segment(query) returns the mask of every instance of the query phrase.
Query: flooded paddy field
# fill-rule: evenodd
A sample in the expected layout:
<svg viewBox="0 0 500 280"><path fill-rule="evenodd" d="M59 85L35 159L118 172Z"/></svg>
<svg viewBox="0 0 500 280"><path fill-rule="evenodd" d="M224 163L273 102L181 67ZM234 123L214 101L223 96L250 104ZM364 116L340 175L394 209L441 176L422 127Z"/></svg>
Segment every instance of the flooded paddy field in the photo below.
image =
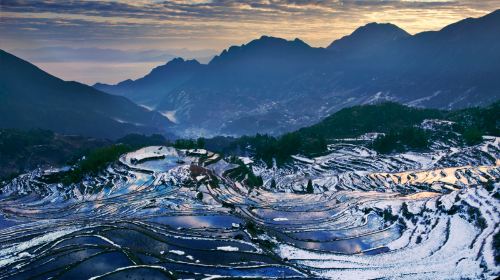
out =
<svg viewBox="0 0 500 280"><path fill-rule="evenodd" d="M492 278L500 273L498 250L493 244L499 233L499 138L487 138L481 145L465 148L436 147L432 153L383 156L360 146L340 143L331 146L329 155L311 159L299 156L286 166L269 168L257 162L249 165L253 172L263 177L263 186L252 188L228 175L239 165L206 150L179 150L161 146L149 147L124 155L99 175L68 186L48 181L49 172L38 170L19 176L1 187L0 206L0 279L198 279L243 278L367 279L391 277L412 279L467 278ZM315 193L305 193L305 186L309 178L313 183ZM277 181L276 188L271 188L271 179Z"/></svg>

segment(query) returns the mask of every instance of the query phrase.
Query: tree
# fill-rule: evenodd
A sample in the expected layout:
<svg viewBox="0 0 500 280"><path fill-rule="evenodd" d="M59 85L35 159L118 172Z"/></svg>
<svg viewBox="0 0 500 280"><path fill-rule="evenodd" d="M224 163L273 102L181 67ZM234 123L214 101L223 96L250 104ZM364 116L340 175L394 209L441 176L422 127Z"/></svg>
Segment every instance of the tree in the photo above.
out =
<svg viewBox="0 0 500 280"><path fill-rule="evenodd" d="M429 144L429 134L422 129L414 127L406 127L408 128L403 128L397 131L392 131L382 136L377 137L372 144L372 148L378 152L387 154L396 151L404 151L408 149L414 149L423 150L428 148Z"/></svg>
<svg viewBox="0 0 500 280"><path fill-rule="evenodd" d="M469 146L481 143L482 139L482 133L479 129L475 128L471 127L473 128L468 128L464 131L463 136L464 139L467 145L469 145Z"/></svg>
<svg viewBox="0 0 500 280"><path fill-rule="evenodd" d="M201 137L197 139L196 144L197 148L201 149L205 148L205 139Z"/></svg>
<svg viewBox="0 0 500 280"><path fill-rule="evenodd" d="M372 146L374 150L380 153L386 154L391 153L395 148L396 150L397 140L397 136L395 133L391 132L379 137L378 137L373 141Z"/></svg>
<svg viewBox="0 0 500 280"><path fill-rule="evenodd" d="M310 194L314 193L314 189L313 186L312 181L313 180L309 179L307 185L306 192Z"/></svg>
<svg viewBox="0 0 500 280"><path fill-rule="evenodd" d="M271 180L271 183L270 188L272 189L276 189L276 182L274 178Z"/></svg>
<svg viewBox="0 0 500 280"><path fill-rule="evenodd" d="M111 163L117 160L123 154L129 152L133 150L130 146L121 144L113 144L115 145L95 149L78 162L73 169L65 173L62 179L63 184L68 185L72 183L76 183L80 181L87 175L95 175L99 172L106 166Z"/></svg>
<svg viewBox="0 0 500 280"><path fill-rule="evenodd" d="M196 148L196 144L197 145L195 141L191 139L177 139L174 144L174 147L178 149L192 149Z"/></svg>

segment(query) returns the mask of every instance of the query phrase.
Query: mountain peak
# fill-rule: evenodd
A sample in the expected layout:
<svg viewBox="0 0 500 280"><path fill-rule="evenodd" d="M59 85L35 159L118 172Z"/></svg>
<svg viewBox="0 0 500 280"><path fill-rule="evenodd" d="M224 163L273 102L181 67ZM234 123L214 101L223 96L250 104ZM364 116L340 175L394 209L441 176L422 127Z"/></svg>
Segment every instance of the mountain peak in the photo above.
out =
<svg viewBox="0 0 500 280"><path fill-rule="evenodd" d="M409 33L395 25L390 23L379 23L373 22L357 28L354 32L331 43L327 48L333 50L356 49L369 48L388 42L412 36Z"/></svg>
<svg viewBox="0 0 500 280"><path fill-rule="evenodd" d="M276 37L264 35L263 35L258 39L253 40L247 44L242 46L243 47L247 47L262 46L267 47L278 46L287 45L294 46L311 47L303 41L298 38L296 38L293 40L287 40L283 38Z"/></svg>
<svg viewBox="0 0 500 280"><path fill-rule="evenodd" d="M113 94L124 96L139 104L154 107L165 97L168 92L188 80L199 72L204 66L195 59L189 60L179 57L177 57L162 65L156 67L143 77L136 80L125 80L115 85L95 84L94 87L102 91Z"/></svg>
<svg viewBox="0 0 500 280"><path fill-rule="evenodd" d="M396 25L391 23L384 23L372 22L370 23L369 23L356 29L355 32L358 31L358 32L362 30L387 30L402 31L406 33L406 31L405 31Z"/></svg>
<svg viewBox="0 0 500 280"><path fill-rule="evenodd" d="M157 67L153 69L150 73L143 78L147 78L151 76L162 76L171 74L177 72L190 71L193 69L198 69L201 64L196 60L194 59L190 60L186 60L180 57L178 57L171 60L165 64Z"/></svg>
<svg viewBox="0 0 500 280"><path fill-rule="evenodd" d="M193 59L187 60L181 57L177 57L169 61L164 65L162 66L174 66L186 64L197 64L195 65L201 64L195 59ZM159 67L161 67L160 65Z"/></svg>
<svg viewBox="0 0 500 280"><path fill-rule="evenodd" d="M293 40L288 40L281 38L264 35L260 37L240 46L232 46L225 50L219 55L214 57L209 64L218 63L228 60L249 55L268 56L274 56L279 54L292 53L299 53L311 49L311 47L303 41L297 38Z"/></svg>
<svg viewBox="0 0 500 280"><path fill-rule="evenodd" d="M185 61L182 57L177 57L167 62L167 64L170 63L181 63Z"/></svg>

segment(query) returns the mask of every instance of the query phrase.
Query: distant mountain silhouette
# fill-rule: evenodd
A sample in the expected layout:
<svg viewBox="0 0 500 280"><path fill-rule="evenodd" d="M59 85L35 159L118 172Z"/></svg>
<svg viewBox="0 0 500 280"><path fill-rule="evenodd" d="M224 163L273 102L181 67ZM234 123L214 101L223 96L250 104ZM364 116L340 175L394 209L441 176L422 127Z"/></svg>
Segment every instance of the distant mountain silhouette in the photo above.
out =
<svg viewBox="0 0 500 280"><path fill-rule="evenodd" d="M263 36L244 45L231 47L217 56L200 72L182 86L172 92L156 107L161 111L175 111L176 115L180 122L180 127L184 127L186 119L190 124L196 123L196 128L201 128L201 131L197 129L191 130L187 127L187 134L194 136L207 130L209 134L218 132L233 134L239 134L273 130L283 125L281 113L267 115L268 109L274 109L272 103L286 100L293 95L294 90L287 87L292 78L300 77L304 74L317 69L321 64L326 50L311 47L299 39L289 41L285 39ZM227 120L239 120L234 123Z"/></svg>
<svg viewBox="0 0 500 280"><path fill-rule="evenodd" d="M124 98L107 94L85 85L75 82L66 82L47 73L27 62L0 49L0 128L14 128L25 129L36 128L49 129L62 134L76 134L104 138L117 138L130 133L166 133L171 123L159 113L149 111Z"/></svg>
<svg viewBox="0 0 500 280"><path fill-rule="evenodd" d="M124 96L137 103L151 107L156 107L167 94L172 90L178 87L191 78L205 66L194 60L185 60L181 58L175 58L164 65L154 68L150 73L143 77L134 81L129 79L121 82L116 85L110 85L99 83L95 84L93 87L108 93Z"/></svg>
<svg viewBox="0 0 500 280"><path fill-rule="evenodd" d="M383 46L385 44L404 38L410 37L411 35L397 26L389 23L371 23L358 28L351 34L335 41L330 44L327 49L338 51L346 51L350 52L366 50Z"/></svg>
<svg viewBox="0 0 500 280"><path fill-rule="evenodd" d="M242 82L253 82L260 84L265 80L270 80L277 82L275 79L282 79L301 71L306 67L310 67L320 61L315 61L314 57L319 59L318 50L311 47L299 39L288 41L284 39L266 36L260 38L252 41L247 44L240 46L233 46L216 56L210 61L209 66L208 74L213 73L210 77L211 78L223 78L230 84ZM221 73L227 76L221 77Z"/></svg>
<svg viewBox="0 0 500 280"><path fill-rule="evenodd" d="M448 109L487 105L499 99L500 95L500 38L500 10L480 18L463 20L445 27L441 30L410 35L395 25L372 23L359 28L350 35L335 41L327 48L312 48L299 39L290 41L265 36L238 47L230 47L190 77L173 87L167 78L155 84L154 90L133 90L129 93L117 86L112 89L100 88L108 92L131 95L141 95L143 100L153 95L160 102L151 105L160 111L167 111L174 115L185 135L214 134L251 134L256 132L279 133L311 124L345 107L356 105L392 101L420 107ZM159 88L165 88L161 100L156 95Z"/></svg>

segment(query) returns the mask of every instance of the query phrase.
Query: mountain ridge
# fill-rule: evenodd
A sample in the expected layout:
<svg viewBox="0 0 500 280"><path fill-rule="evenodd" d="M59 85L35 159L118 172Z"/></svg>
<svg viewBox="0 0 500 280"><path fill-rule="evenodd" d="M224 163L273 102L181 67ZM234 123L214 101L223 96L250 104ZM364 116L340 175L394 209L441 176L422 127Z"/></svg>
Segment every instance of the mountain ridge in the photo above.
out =
<svg viewBox="0 0 500 280"><path fill-rule="evenodd" d="M105 138L118 138L130 133L142 133L146 134L159 133L165 134L171 123L161 115L142 108L125 98L104 93L84 84L72 81L64 81L51 75L34 65L0 49L0 60L2 64L0 72L0 110L2 117L0 124L0 128L15 128L26 129L37 128L48 129L65 134L78 134L86 136Z"/></svg>
<svg viewBox="0 0 500 280"><path fill-rule="evenodd" d="M288 40L267 36L263 36L240 46L233 46L223 51L199 71L175 87L165 86L168 90L154 108L163 112L175 112L181 134L192 135L199 133L238 135L260 132L278 134L309 125L344 107L387 101L393 101L419 107L446 109L455 109L473 106L485 106L500 98L500 82L494 77L500 70L500 42L494 34L500 34L500 12L496 11L481 18L461 20L437 31L423 32L412 35L394 25L373 23L357 29L351 34L333 43L333 49L312 47L300 40ZM144 95L154 94L145 89L136 91ZM366 43L364 38L376 38Z"/></svg>

